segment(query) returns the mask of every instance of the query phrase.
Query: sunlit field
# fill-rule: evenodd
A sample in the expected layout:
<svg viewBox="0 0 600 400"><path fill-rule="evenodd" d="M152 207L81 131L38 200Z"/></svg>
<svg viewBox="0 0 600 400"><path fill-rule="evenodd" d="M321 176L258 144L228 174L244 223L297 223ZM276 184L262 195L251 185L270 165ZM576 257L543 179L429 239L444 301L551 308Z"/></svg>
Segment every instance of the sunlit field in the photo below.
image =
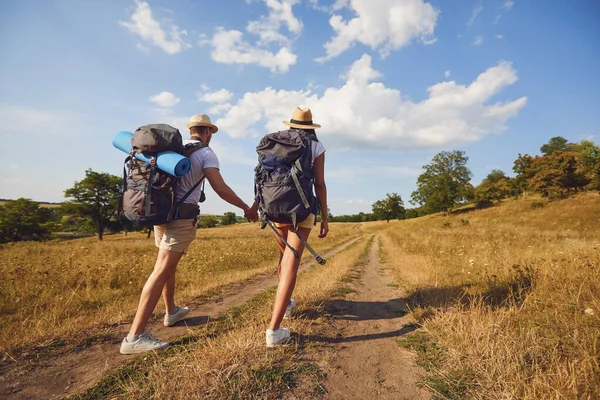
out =
<svg viewBox="0 0 600 400"><path fill-rule="evenodd" d="M361 239L328 259L326 266L315 265L300 274L294 296L298 303L296 317L286 322L293 332L300 332L305 344L265 351L264 338L275 290L267 290L209 323L192 328L167 351L142 357L116 371L111 371L81 398L113 397L138 398L280 398L302 379L317 398L323 379L318 364L307 362L304 356L320 344L316 339L331 321L322 308L330 299L348 294L343 283L361 276L354 269L363 263L372 240L378 240L381 265L392 276L420 329L397 338L398 345L414 350L423 369L423 383L438 398L465 399L598 399L600 393L600 194L586 193L553 202L534 197L508 201L483 211L466 208L450 215L432 215L405 221L330 224L330 235L325 239L310 238L310 242L320 254L355 237ZM19 349L42 345L53 340L78 340L104 327L130 323L140 291L155 262L154 238L132 233L106 236L102 243L95 238L7 245L0 248L0 348L3 354L18 356ZM258 224L245 224L197 231L197 239L178 267L176 300L180 304L193 304L229 285L246 281L264 273L274 274L279 255L270 229L260 230ZM160 302L155 315L165 312Z"/></svg>
<svg viewBox="0 0 600 400"><path fill-rule="evenodd" d="M14 348L41 345L57 338L65 339L73 335L109 324L118 324L130 321L135 311L142 286L153 268L157 252L153 236L148 240L145 233L106 235L102 243L95 238L78 239L69 241L29 242L4 245L0 250L0 349L9 354ZM197 230L197 238L192 244L187 255L182 258L177 271L176 302L183 304L206 295L218 288L248 279L258 274L275 272L278 259L278 251L270 228L260 229L258 224L245 223L235 226ZM311 238L311 242L316 251L323 252L359 234L352 224L332 224L331 234L325 239ZM165 313L160 302L155 313ZM304 257L309 258L310 254L305 252Z"/></svg>
<svg viewBox="0 0 600 400"><path fill-rule="evenodd" d="M598 399L600 394L600 197L597 193L587 193L576 197L549 203L540 199L526 199L507 201L498 207L448 216L429 216L414 220L392 222L382 235L383 255L397 282L407 290L414 315L422 324L425 335L416 335L403 341L406 346L421 352L424 364L434 372L429 386L446 396L454 398L523 399L557 398Z"/></svg>

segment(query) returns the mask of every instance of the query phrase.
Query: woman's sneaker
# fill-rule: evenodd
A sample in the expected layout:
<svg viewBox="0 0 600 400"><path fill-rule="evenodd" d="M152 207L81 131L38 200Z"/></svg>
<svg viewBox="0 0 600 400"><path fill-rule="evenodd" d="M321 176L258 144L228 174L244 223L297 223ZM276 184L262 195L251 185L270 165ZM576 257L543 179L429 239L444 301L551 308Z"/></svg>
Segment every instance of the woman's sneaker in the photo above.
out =
<svg viewBox="0 0 600 400"><path fill-rule="evenodd" d="M289 341L291 337L290 330L286 328L280 328L276 330L266 329L266 343L267 347L274 347L278 345L285 344Z"/></svg>
<svg viewBox="0 0 600 400"><path fill-rule="evenodd" d="M290 299L290 301L286 310L284 314L284 318L290 318L293 311L296 307L296 302L294 299Z"/></svg>
<svg viewBox="0 0 600 400"><path fill-rule="evenodd" d="M136 354L154 350L158 350L166 348L170 344L167 342L163 342L158 339L151 336L149 332L144 333L140 334L137 340L129 343L126 336L123 340L120 349L120 354Z"/></svg>
<svg viewBox="0 0 600 400"><path fill-rule="evenodd" d="M176 311L172 314L171 314L167 312L164 317L164 326L168 327L173 325L175 324L185 317L189 312L189 308L186 307L184 308L177 306L176 307Z"/></svg>

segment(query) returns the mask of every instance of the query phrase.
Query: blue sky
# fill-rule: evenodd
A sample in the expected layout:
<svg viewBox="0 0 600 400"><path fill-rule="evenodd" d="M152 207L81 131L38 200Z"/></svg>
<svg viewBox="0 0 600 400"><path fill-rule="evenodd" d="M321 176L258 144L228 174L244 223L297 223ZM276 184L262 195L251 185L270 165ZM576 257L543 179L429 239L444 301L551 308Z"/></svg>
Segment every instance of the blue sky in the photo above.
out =
<svg viewBox="0 0 600 400"><path fill-rule="evenodd" d="M255 147L262 134L285 128L281 121L289 119L294 106L311 107L315 121L324 127L317 132L326 149L326 175L331 213L337 215L371 211L371 204L392 192L399 193L407 206L422 168L438 151L464 150L476 185L494 168L510 174L518 153L539 154L539 148L553 136L562 136L575 143L585 139L597 142L600 131L600 3L593 0L562 1L502 0L220 0L137 1L109 0L13 0L0 3L0 198L26 197L38 201L63 201L64 190L83 178L86 169L120 175L125 154L111 146L113 134L149 123L170 123L187 135L185 123L192 114L207 113L220 128L211 145L218 155L225 180L247 203L252 201L252 176L256 158ZM241 212L209 191L202 213Z"/></svg>

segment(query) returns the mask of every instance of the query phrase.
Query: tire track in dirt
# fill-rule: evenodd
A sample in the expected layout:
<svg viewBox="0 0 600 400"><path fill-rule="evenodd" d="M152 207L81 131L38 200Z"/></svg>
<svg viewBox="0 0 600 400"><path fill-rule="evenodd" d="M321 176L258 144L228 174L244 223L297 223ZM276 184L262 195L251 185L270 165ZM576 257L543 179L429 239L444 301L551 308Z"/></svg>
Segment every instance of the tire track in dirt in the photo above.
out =
<svg viewBox="0 0 600 400"><path fill-rule="evenodd" d="M99 343L94 343L80 351L73 351L43 360L33 362L24 360L18 360L0 368L0 398L21 399L44 399L61 398L80 393L94 386L103 375L121 366L140 355L121 355L118 350L122 339L126 335L130 324L110 327L100 332L85 333L86 336L99 333L106 339ZM261 292L277 284L277 275L272 273L259 275L248 281L228 286L215 298L192 305L191 310L186 319L171 327L163 327L162 322L162 315L149 323L148 328L152 329L152 334L164 340L171 341L187 334L191 328L207 323L233 307L239 306ZM345 242L322 255L325 259L342 251L360 239L362 235ZM299 268L300 273L316 263L311 259L302 263Z"/></svg>
<svg viewBox="0 0 600 400"><path fill-rule="evenodd" d="M344 300L332 300L325 306L334 319L331 329L325 337L311 337L311 341L326 342L325 349L316 356L317 363L326 374L324 399L429 399L430 393L417 385L422 370L414 364L414 356L397 345L396 338L417 329L406 314L406 305L404 300L398 297L398 291L389 286L391 280L385 271L381 270L378 255L378 237L376 236L371 246L367 263L361 273L361 279L354 284L354 289L358 292L348 295Z"/></svg>

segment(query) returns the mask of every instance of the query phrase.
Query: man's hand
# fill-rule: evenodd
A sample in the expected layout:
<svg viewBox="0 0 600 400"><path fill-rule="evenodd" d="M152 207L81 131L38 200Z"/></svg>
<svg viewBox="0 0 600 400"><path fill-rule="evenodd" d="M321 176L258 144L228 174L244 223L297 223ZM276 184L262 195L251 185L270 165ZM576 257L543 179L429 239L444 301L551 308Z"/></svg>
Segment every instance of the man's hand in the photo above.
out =
<svg viewBox="0 0 600 400"><path fill-rule="evenodd" d="M258 206L255 202L252 207L249 208L244 211L244 217L250 222L254 222L258 221L258 214L257 209L258 211Z"/></svg>
<svg viewBox="0 0 600 400"><path fill-rule="evenodd" d="M328 221L326 220L322 220L320 226L320 232L318 236L320 238L324 238L327 236L328 232Z"/></svg>

